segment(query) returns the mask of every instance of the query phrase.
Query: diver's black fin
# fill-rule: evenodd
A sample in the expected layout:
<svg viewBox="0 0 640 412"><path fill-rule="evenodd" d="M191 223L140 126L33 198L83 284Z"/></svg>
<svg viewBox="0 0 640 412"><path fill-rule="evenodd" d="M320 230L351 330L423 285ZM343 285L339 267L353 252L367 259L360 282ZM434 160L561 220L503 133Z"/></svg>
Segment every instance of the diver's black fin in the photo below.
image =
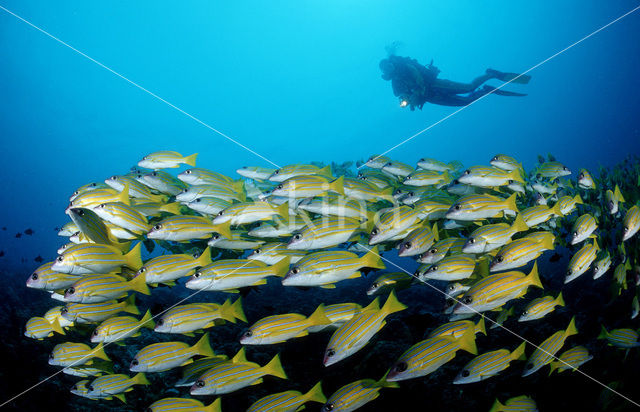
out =
<svg viewBox="0 0 640 412"><path fill-rule="evenodd" d="M518 97L527 96L527 94L520 93L508 91L490 86L484 86L485 90L487 93L491 93L502 96L513 96Z"/></svg>
<svg viewBox="0 0 640 412"><path fill-rule="evenodd" d="M487 73L494 75L496 79L506 82L521 84L528 84L531 79L530 75L514 73L506 72L502 72L492 69L487 69Z"/></svg>

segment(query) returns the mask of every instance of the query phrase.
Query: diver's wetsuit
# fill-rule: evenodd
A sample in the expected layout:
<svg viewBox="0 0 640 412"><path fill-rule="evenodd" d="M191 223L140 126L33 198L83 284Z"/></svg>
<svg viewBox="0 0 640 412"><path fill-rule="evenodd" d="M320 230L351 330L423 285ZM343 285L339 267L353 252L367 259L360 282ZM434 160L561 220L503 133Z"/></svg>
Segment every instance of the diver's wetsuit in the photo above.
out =
<svg viewBox="0 0 640 412"><path fill-rule="evenodd" d="M426 67L420 64L414 59L392 55L380 62L380 67L383 72L382 79L391 80L394 94L404 100L413 111L415 107L422 109L424 103L429 102L435 104L449 106L465 106L490 93L506 96L525 96L525 94L504 91L487 85L479 89L482 84L491 79L497 79L503 81L511 81L526 84L531 77L519 75L515 73L503 73L489 68L484 74L475 78L469 83L456 82L437 78L440 71L432 63Z"/></svg>

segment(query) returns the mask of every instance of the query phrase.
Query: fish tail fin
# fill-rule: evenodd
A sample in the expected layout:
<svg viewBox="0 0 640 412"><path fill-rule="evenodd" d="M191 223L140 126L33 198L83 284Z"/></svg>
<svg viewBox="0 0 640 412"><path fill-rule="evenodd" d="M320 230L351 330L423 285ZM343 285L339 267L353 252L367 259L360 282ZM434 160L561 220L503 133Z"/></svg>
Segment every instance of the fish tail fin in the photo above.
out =
<svg viewBox="0 0 640 412"><path fill-rule="evenodd" d="M276 354L272 360L266 365L262 368L265 374L267 374L284 379L288 379L288 378L282 366L280 359L280 355Z"/></svg>
<svg viewBox="0 0 640 412"><path fill-rule="evenodd" d="M59 319L55 319L53 323L51 325L52 330L57 333L60 334L64 335L66 334L63 328L61 327Z"/></svg>
<svg viewBox="0 0 640 412"><path fill-rule="evenodd" d="M124 255L125 261L127 262L127 266L133 269L139 269L143 264L141 257L141 250L142 242L138 242L129 252Z"/></svg>
<svg viewBox="0 0 640 412"><path fill-rule="evenodd" d="M475 328L468 328L464 334L458 338L457 342L460 349L464 350L474 355L477 355L477 349L475 341Z"/></svg>
<svg viewBox="0 0 640 412"><path fill-rule="evenodd" d="M228 311L229 314L233 316L233 318L238 319L247 324L247 320L242 306L242 302L241 297L238 297L238 298L233 304L229 306Z"/></svg>
<svg viewBox="0 0 640 412"><path fill-rule="evenodd" d="M519 213L518 213L510 229L514 232L523 232L529 229L528 225L526 223L522 217L523 216Z"/></svg>
<svg viewBox="0 0 640 412"><path fill-rule="evenodd" d="M145 314L142 318L139 323L140 327L144 327L153 330L155 327L155 323L153 320L150 310L147 310Z"/></svg>
<svg viewBox="0 0 640 412"><path fill-rule="evenodd" d="M565 337L566 337L577 334L578 332L578 330L575 324L575 316L571 319L570 323L565 332Z"/></svg>
<svg viewBox="0 0 640 412"><path fill-rule="evenodd" d="M439 231L438 227L437 222L435 222L432 227L432 232L434 239L434 243L439 241Z"/></svg>
<svg viewBox="0 0 640 412"><path fill-rule="evenodd" d="M330 190L331 190L344 196L344 176L340 176L340 177L336 179L332 182L329 185Z"/></svg>
<svg viewBox="0 0 640 412"><path fill-rule="evenodd" d="M550 371L548 376L551 376L555 370L556 370L560 367L561 363L559 361L555 361L550 363Z"/></svg>
<svg viewBox="0 0 640 412"><path fill-rule="evenodd" d="M379 310L379 297L376 297L372 302L361 310L361 311L372 310Z"/></svg>
<svg viewBox="0 0 640 412"><path fill-rule="evenodd" d="M232 363L240 363L247 362L246 353L245 354L245 349L246 348L242 347L231 360Z"/></svg>
<svg viewBox="0 0 640 412"><path fill-rule="evenodd" d="M129 191L129 184L127 181L124 186L123 190L119 193L116 200L128 206L132 205L131 204L130 202Z"/></svg>
<svg viewBox="0 0 640 412"><path fill-rule="evenodd" d="M387 300L384 304L381 310L389 314L401 311L407 308L407 306L398 301L395 294L395 290L392 290Z"/></svg>
<svg viewBox="0 0 640 412"><path fill-rule="evenodd" d="M323 325L327 325L332 323L330 319L328 319L324 311L324 304L320 304L312 314L307 318L307 322L309 326Z"/></svg>
<svg viewBox="0 0 640 412"><path fill-rule="evenodd" d="M107 361L111 361L104 350L104 347L102 342L100 342L93 350L92 352L93 356Z"/></svg>
<svg viewBox="0 0 640 412"><path fill-rule="evenodd" d="M583 204L583 201L580 195L578 194L575 196L574 196L573 200L575 203L576 204Z"/></svg>
<svg viewBox="0 0 640 412"><path fill-rule="evenodd" d="M151 295L147 284L146 283L146 275L143 273L141 273L128 282L127 283L129 289L147 295Z"/></svg>
<svg viewBox="0 0 640 412"><path fill-rule="evenodd" d="M135 384L146 385L150 385L150 383L146 377L144 373L137 373L132 379L131 377L131 381Z"/></svg>
<svg viewBox="0 0 640 412"><path fill-rule="evenodd" d="M192 167L195 167L196 165L196 160L198 153L194 153L194 154L187 156L183 159L184 163Z"/></svg>
<svg viewBox="0 0 640 412"><path fill-rule="evenodd" d="M552 250L554 249L555 237L556 236L549 232L548 231L548 235L543 238L541 242L542 246L547 250Z"/></svg>
<svg viewBox="0 0 640 412"><path fill-rule="evenodd" d="M555 216L560 217L564 216L561 210L560 203L556 203L551 209L551 210Z"/></svg>
<svg viewBox="0 0 640 412"><path fill-rule="evenodd" d="M554 299L554 304L558 306L565 306L565 303L562 294L562 292L560 292L555 300Z"/></svg>
<svg viewBox="0 0 640 412"><path fill-rule="evenodd" d="M215 225L211 225L214 227L214 231L220 234L226 238L227 239L231 240L232 236L230 226L231 226L231 222L230 220L223 223Z"/></svg>
<svg viewBox="0 0 640 412"><path fill-rule="evenodd" d="M527 280L530 285L538 287L542 289L543 289L543 286L540 280L537 265L537 261L535 261L533 267L531 271L527 276Z"/></svg>
<svg viewBox="0 0 640 412"><path fill-rule="evenodd" d="M169 213L175 215L179 215L181 206L180 203L176 202L171 202L173 203L169 203L165 204L158 208L158 210Z"/></svg>
<svg viewBox="0 0 640 412"><path fill-rule="evenodd" d="M526 344L527 343L523 342L511 353L511 359L516 360L524 360L526 359L525 350Z"/></svg>
<svg viewBox="0 0 640 412"><path fill-rule="evenodd" d="M121 401L126 404L127 404L126 398L124 393L114 394L113 396Z"/></svg>
<svg viewBox="0 0 640 412"><path fill-rule="evenodd" d="M309 401L321 403L325 403L327 399L326 400L326 396L323 393L321 385L321 381L320 381L315 385L306 393L302 396L307 400L305 401Z"/></svg>
<svg viewBox="0 0 640 412"><path fill-rule="evenodd" d="M135 303L135 294L131 294L124 302L124 307L123 305L122 311L125 312L138 315L140 314L140 312Z"/></svg>
<svg viewBox="0 0 640 412"><path fill-rule="evenodd" d="M199 341L192 347L195 352L200 355L211 357L216 356L212 349L210 345L209 338L209 333L205 333Z"/></svg>
<svg viewBox="0 0 640 412"><path fill-rule="evenodd" d="M244 185L245 181L243 179L239 179L237 180L233 180L230 184L232 188L235 192L239 193L244 191Z"/></svg>
<svg viewBox="0 0 640 412"><path fill-rule="evenodd" d="M386 267L379 254L377 246L374 246L364 255L361 258L361 262L364 267L379 269L385 269Z"/></svg>
<svg viewBox="0 0 640 412"><path fill-rule="evenodd" d="M218 310L221 318L227 321L234 323L236 322L236 318L235 317L231 312L230 308L231 306L229 299L226 299L223 304L219 306Z"/></svg>
<svg viewBox="0 0 640 412"><path fill-rule="evenodd" d="M520 173L520 169L516 168L509 173L509 178L514 181L524 184L525 183Z"/></svg>
<svg viewBox="0 0 640 412"><path fill-rule="evenodd" d="M502 403L501 404L497 398L489 411L490 412L500 412L502 409L503 411L504 406Z"/></svg>
<svg viewBox="0 0 640 412"><path fill-rule="evenodd" d="M518 210L517 205L516 206L516 201L517 193L514 193L508 197L505 201L505 207L507 210L511 210L516 212L517 214Z"/></svg>
<svg viewBox="0 0 640 412"><path fill-rule="evenodd" d="M481 333L486 336L487 335L485 325L484 315L481 318L475 326L475 333Z"/></svg>
<svg viewBox="0 0 640 412"><path fill-rule="evenodd" d="M289 204L288 202L284 202L283 204L277 207L277 214L282 217L287 221L289 221L290 217L289 212Z"/></svg>
<svg viewBox="0 0 640 412"><path fill-rule="evenodd" d="M381 379L376 382L375 382L374 386L378 387L395 388L399 388L399 384L397 382L393 382L387 381L387 377L390 371L391 370L388 370Z"/></svg>
<svg viewBox="0 0 640 412"><path fill-rule="evenodd" d="M285 276L289 269L290 263L290 256L286 256L280 260L273 265L272 264L271 268L275 276L281 277Z"/></svg>
<svg viewBox="0 0 640 412"><path fill-rule="evenodd" d="M449 184L452 180L451 174L450 174L448 170L445 170L442 174L444 184Z"/></svg>
<svg viewBox="0 0 640 412"><path fill-rule="evenodd" d="M602 324L601 326L601 330L597 338L598 339L606 339L608 336L608 332L604 326Z"/></svg>
<svg viewBox="0 0 640 412"><path fill-rule="evenodd" d="M208 245L196 260L197 267L198 266L203 267L209 265L211 262L212 264L210 247Z"/></svg>
<svg viewBox="0 0 640 412"><path fill-rule="evenodd" d="M617 183L614 189L614 197L620 202L625 202L625 200L618 186Z"/></svg>
<svg viewBox="0 0 640 412"><path fill-rule="evenodd" d="M218 398L215 400L210 404L204 407L203 411L206 412L221 412L221 398Z"/></svg>

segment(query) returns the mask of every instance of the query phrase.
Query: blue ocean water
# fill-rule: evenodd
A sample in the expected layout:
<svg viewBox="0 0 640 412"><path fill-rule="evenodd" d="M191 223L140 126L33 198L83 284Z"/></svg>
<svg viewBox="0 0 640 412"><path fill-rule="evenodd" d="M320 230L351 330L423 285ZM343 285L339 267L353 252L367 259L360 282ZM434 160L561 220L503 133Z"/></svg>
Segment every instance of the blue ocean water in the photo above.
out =
<svg viewBox="0 0 640 412"><path fill-rule="evenodd" d="M525 98L488 96L388 153L390 157L413 165L420 156L459 161L466 165L485 164L495 153L509 153L530 169L537 163L537 155L550 153L573 170L609 167L640 151L638 112L640 105L640 11L625 18L544 63L540 63L637 6L637 1L549 3L449 1L375 1L165 2L149 1L129 2L33 1L3 0L0 5L278 165L297 163L358 161L387 150L458 110L427 104L420 112L400 108L389 83L381 79L378 62L386 56L385 46L398 42L399 56L409 56L426 65L431 61L442 71L439 77L466 82L490 68L518 73L533 68L529 85L508 85L506 89L528 94ZM8 13L0 9L0 153L0 174L3 178L0 267L4 268L11 293L20 293L26 275L36 266L36 255L50 261L63 241L53 230L66 222L64 211L70 194L80 185L126 172L143 156L156 150L175 150L185 154L198 153L198 165L233 176L238 166L272 166L262 159ZM40 371L22 382L24 389L35 383ZM491 393L477 410L484 409L498 393ZM28 228L35 230L34 235L14 236ZM7 335L19 340L20 333L11 330Z"/></svg>

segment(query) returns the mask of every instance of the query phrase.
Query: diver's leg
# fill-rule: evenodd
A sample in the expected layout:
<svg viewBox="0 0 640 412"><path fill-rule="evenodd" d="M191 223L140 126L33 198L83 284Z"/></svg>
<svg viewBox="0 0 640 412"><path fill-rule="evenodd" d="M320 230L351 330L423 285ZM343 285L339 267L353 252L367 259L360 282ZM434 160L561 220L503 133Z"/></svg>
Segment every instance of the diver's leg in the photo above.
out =
<svg viewBox="0 0 640 412"><path fill-rule="evenodd" d="M445 93L456 94L461 94L470 93L475 90L485 82L496 77L492 74L486 73L483 75L479 76L474 79L469 83L456 82L444 79L436 79L433 84L433 87L441 90Z"/></svg>

